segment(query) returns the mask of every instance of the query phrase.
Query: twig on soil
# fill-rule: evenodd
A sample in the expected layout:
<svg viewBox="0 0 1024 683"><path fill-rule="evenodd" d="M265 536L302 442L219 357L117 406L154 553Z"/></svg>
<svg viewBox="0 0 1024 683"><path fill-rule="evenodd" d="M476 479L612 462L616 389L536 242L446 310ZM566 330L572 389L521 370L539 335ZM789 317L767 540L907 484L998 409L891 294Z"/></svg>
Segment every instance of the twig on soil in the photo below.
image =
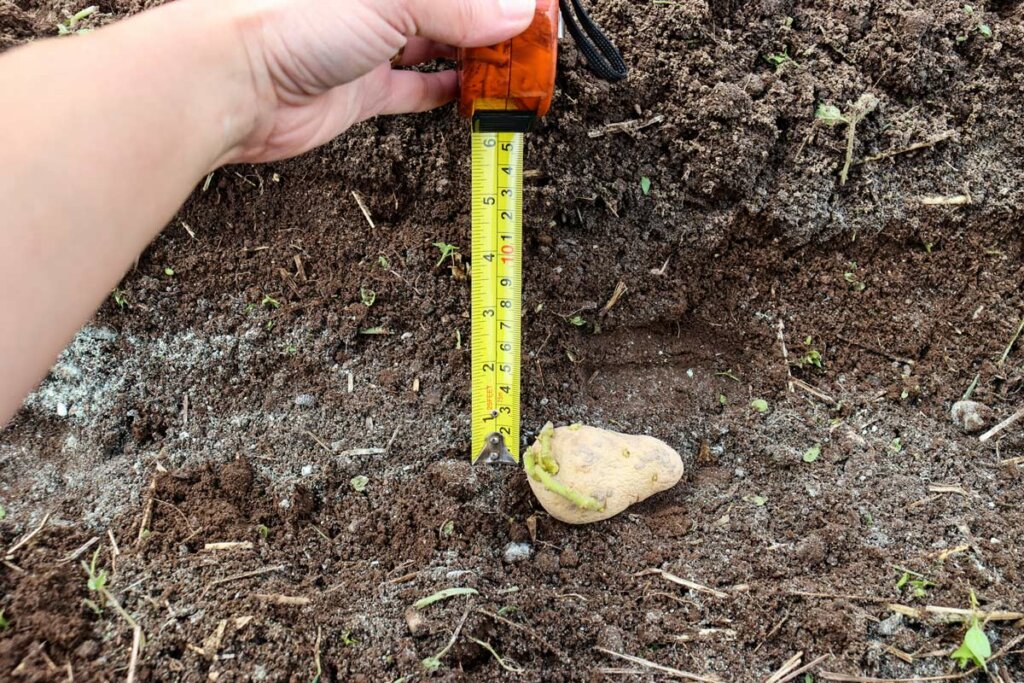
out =
<svg viewBox="0 0 1024 683"><path fill-rule="evenodd" d="M934 135L923 141L918 142L902 148L893 149L877 154L866 157L854 163L854 165L860 165L890 158L907 153L935 146L935 145L948 139L954 135L954 131L948 130L944 132Z"/></svg>
<svg viewBox="0 0 1024 683"><path fill-rule="evenodd" d="M890 602L886 607L891 611L896 612L908 617L924 621L932 620L943 623L969 622L976 618L986 622L991 621L1015 621L1024 619L1024 613L1015 611L995 610L988 611L976 609L966 609L927 605L922 608L918 608Z"/></svg>
<svg viewBox="0 0 1024 683"><path fill-rule="evenodd" d="M998 367L1002 367L1009 355L1012 349L1024 331L1024 319L1022 319L1014 335L997 363Z"/></svg>
<svg viewBox="0 0 1024 683"><path fill-rule="evenodd" d="M964 394L961 400L965 401L969 400L971 396L976 388L979 382L980 378L980 373L977 373L974 378L972 382Z"/></svg>
<svg viewBox="0 0 1024 683"><path fill-rule="evenodd" d="M966 498L970 497L972 495L966 490L958 485L931 485L927 488L930 492L939 494L950 493L958 494Z"/></svg>
<svg viewBox="0 0 1024 683"><path fill-rule="evenodd" d="M128 666L127 683L133 683L136 679L136 670L143 639L142 629L137 624L133 630L133 637Z"/></svg>
<svg viewBox="0 0 1024 683"><path fill-rule="evenodd" d="M969 205L973 203L972 196L966 193L961 195L946 196L930 195L919 196L918 200L922 206L952 206Z"/></svg>
<svg viewBox="0 0 1024 683"><path fill-rule="evenodd" d="M766 679L764 683L778 683L789 673L800 665L803 657L803 652L799 651L784 663L779 669Z"/></svg>
<svg viewBox="0 0 1024 683"><path fill-rule="evenodd" d="M64 557L61 561L61 563L71 562L77 559L101 539L99 537L94 537Z"/></svg>
<svg viewBox="0 0 1024 683"><path fill-rule="evenodd" d="M249 541L238 541L234 542L220 542L206 543L204 546L204 551L244 550L251 550L254 548L254 544Z"/></svg>
<svg viewBox="0 0 1024 683"><path fill-rule="evenodd" d="M260 601L267 602L272 604L290 606L305 606L311 604L312 600L310 598L302 596L291 596L280 594L268 594L256 593L252 596Z"/></svg>
<svg viewBox="0 0 1024 683"><path fill-rule="evenodd" d="M785 340L785 329L783 320L780 318L777 325L777 338L780 344L788 379L787 386L789 393L794 393L794 380L788 358L788 352Z"/></svg>
<svg viewBox="0 0 1024 683"><path fill-rule="evenodd" d="M798 676L808 671L819 664L831 655L825 654L827 655L822 655L805 665L791 672L784 677L779 679L778 683L787 683L793 680Z"/></svg>
<svg viewBox="0 0 1024 683"><path fill-rule="evenodd" d="M525 673L525 669L516 666L511 660L503 659L489 643L470 636L469 639L489 652L503 669L514 674L520 674Z"/></svg>
<svg viewBox="0 0 1024 683"><path fill-rule="evenodd" d="M881 598L846 594L835 594L814 592L796 591L790 591L786 594L792 596L823 599L840 600L847 600L855 602L866 602L880 604L889 604L889 600L885 598Z"/></svg>
<svg viewBox="0 0 1024 683"><path fill-rule="evenodd" d="M542 645L564 663L569 663L571 660L560 650L543 637L538 634L533 630L499 615L483 609L475 609L477 613L499 622L503 623L520 632L528 636Z"/></svg>
<svg viewBox="0 0 1024 683"><path fill-rule="evenodd" d="M864 350L884 357L895 362L899 362L908 365L915 366L916 362L910 359L900 357L889 353L881 349L876 348L848 338L842 335L838 335L838 339L846 343Z"/></svg>
<svg viewBox="0 0 1024 683"><path fill-rule="evenodd" d="M669 581L698 592L706 593L718 598L729 598L728 594L723 592L689 580L682 578L663 570L654 568L650 568L634 574L635 577L657 574Z"/></svg>
<svg viewBox="0 0 1024 683"><path fill-rule="evenodd" d="M322 627L318 625L316 640L314 646L314 651L315 675L313 679L313 683L319 683L322 675L321 652Z"/></svg>
<svg viewBox="0 0 1024 683"><path fill-rule="evenodd" d="M386 454L387 450L384 448L373 447L369 448L359 448L346 450L338 454L341 457L355 457L381 455Z"/></svg>
<svg viewBox="0 0 1024 683"><path fill-rule="evenodd" d="M979 440L984 443L1014 424L1024 416L1024 407L1019 409L1008 418L980 436Z"/></svg>
<svg viewBox="0 0 1024 683"><path fill-rule="evenodd" d="M329 453L333 455L333 450L323 441L309 430L305 430L305 434L309 437L318 445L322 448ZM349 376L351 379L351 374ZM351 394L351 388L350 391Z"/></svg>
<svg viewBox="0 0 1024 683"><path fill-rule="evenodd" d="M834 398L818 389L799 379L791 378L790 386L795 386L824 402L830 405L834 406L838 403Z"/></svg>
<svg viewBox="0 0 1024 683"><path fill-rule="evenodd" d="M355 191L352 191L352 195L361 211L366 219L371 229L376 229L374 222L368 209L359 193Z"/></svg>
<svg viewBox="0 0 1024 683"><path fill-rule="evenodd" d="M200 600L214 587L235 581L254 577L273 572L286 570L287 566L282 564L232 575L219 579L215 580L206 586L200 596Z"/></svg>
<svg viewBox="0 0 1024 683"><path fill-rule="evenodd" d="M619 281L616 286L610 298L600 310L597 317L604 318L609 312L618 302L621 297L628 291L628 288L624 282Z"/></svg>
<svg viewBox="0 0 1024 683"><path fill-rule="evenodd" d="M6 561L13 561L15 553L20 549L25 546L37 536L44 528L48 522L52 514L51 512L47 512L38 526L9 548L5 554Z"/></svg>
<svg viewBox="0 0 1024 683"><path fill-rule="evenodd" d="M620 659L651 669L661 672L672 677L704 683L721 683L720 679L712 677L707 677L683 671L673 668L658 664L649 660L626 654L616 652L600 647L595 647L594 649L609 656Z"/></svg>
<svg viewBox="0 0 1024 683"><path fill-rule="evenodd" d="M136 545L140 544L148 533L152 518L153 503L156 494L157 476L155 472L149 486L146 501L143 508L142 517L140 521L138 534L137 536Z"/></svg>
<svg viewBox="0 0 1024 683"><path fill-rule="evenodd" d="M606 134L618 132L627 134L632 136L637 132L643 129L664 122L664 115L658 114L645 121L637 119L607 124L599 128L593 129L588 132L588 137L592 139L600 138Z"/></svg>
<svg viewBox="0 0 1024 683"><path fill-rule="evenodd" d="M914 656L899 649L891 645L879 642L874 643L881 649L886 652L911 665L915 660Z"/></svg>

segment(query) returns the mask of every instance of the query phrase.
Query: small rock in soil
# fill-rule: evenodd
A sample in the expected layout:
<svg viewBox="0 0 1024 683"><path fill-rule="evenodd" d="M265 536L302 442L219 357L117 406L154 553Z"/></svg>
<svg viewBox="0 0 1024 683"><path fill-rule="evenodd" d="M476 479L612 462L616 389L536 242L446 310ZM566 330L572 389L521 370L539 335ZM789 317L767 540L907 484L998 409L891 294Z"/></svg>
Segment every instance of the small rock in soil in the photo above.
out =
<svg viewBox="0 0 1024 683"><path fill-rule="evenodd" d="M889 617L879 622L876 627L877 634L884 637L891 637L897 632L902 624L903 619L903 615L899 613L894 613Z"/></svg>
<svg viewBox="0 0 1024 683"><path fill-rule="evenodd" d="M295 405L301 407L313 407L316 403L316 399L314 395L310 394L299 394L294 400Z"/></svg>
<svg viewBox="0 0 1024 683"><path fill-rule="evenodd" d="M509 543L504 550L504 561L510 564L520 562L529 559L532 553L532 547L527 543Z"/></svg>
<svg viewBox="0 0 1024 683"><path fill-rule="evenodd" d="M984 404L970 400L964 400L954 403L951 412L951 418L954 424L966 433L971 434L982 431L990 421L992 416L992 410Z"/></svg>
<svg viewBox="0 0 1024 683"><path fill-rule="evenodd" d="M414 637L421 637L429 633L429 625L420 612L413 607L409 607L405 613L405 618L410 634Z"/></svg>
<svg viewBox="0 0 1024 683"><path fill-rule="evenodd" d="M623 652L624 643L622 631L618 628L613 626L605 626L601 631L598 637L597 642L598 646L612 651L619 652Z"/></svg>
<svg viewBox="0 0 1024 683"><path fill-rule="evenodd" d="M558 556L551 552L545 552L538 554L535 564L540 573L545 574L557 574L560 565Z"/></svg>

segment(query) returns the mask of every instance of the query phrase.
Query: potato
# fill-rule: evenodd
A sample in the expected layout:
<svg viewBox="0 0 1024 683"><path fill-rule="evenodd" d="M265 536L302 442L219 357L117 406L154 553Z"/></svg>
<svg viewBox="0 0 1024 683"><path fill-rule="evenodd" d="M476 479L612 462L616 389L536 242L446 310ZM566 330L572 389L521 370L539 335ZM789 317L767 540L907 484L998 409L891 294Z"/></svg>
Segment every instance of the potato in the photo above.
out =
<svg viewBox="0 0 1024 683"><path fill-rule="evenodd" d="M577 425L555 428L548 422L524 455L524 463L530 486L544 509L555 518L570 524L584 524L609 518L656 493L669 489L681 479L684 469L680 455L663 442L650 436L622 434L589 426Z"/></svg>

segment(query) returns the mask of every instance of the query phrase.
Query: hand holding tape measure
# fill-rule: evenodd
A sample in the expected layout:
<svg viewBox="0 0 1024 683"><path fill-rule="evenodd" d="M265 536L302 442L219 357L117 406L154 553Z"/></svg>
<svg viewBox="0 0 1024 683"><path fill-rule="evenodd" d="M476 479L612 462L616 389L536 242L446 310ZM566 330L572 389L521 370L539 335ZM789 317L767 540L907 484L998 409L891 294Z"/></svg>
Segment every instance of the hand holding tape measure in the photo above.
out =
<svg viewBox="0 0 1024 683"><path fill-rule="evenodd" d="M523 186L522 182L523 136L549 111L554 93L561 19L585 56L589 67L598 77L612 81L624 79L628 71L620 54L588 15L579 0L544 0L538 0L534 21L524 33L497 45L459 50L459 113L472 122L472 250L471 287L472 463L520 463L520 403Z"/></svg>

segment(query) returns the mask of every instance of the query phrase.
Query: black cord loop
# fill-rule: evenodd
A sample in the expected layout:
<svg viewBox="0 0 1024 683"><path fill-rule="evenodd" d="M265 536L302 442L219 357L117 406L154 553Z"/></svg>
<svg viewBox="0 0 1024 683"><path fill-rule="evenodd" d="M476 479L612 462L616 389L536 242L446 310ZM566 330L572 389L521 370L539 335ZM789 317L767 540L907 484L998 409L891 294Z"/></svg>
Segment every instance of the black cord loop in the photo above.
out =
<svg viewBox="0 0 1024 683"><path fill-rule="evenodd" d="M582 5L581 0L571 0L571 9L569 0L560 0L562 17L566 27L586 59L589 68L597 77L610 82L616 82L625 79L628 74L628 68L619 51L605 35L602 30L590 17Z"/></svg>

